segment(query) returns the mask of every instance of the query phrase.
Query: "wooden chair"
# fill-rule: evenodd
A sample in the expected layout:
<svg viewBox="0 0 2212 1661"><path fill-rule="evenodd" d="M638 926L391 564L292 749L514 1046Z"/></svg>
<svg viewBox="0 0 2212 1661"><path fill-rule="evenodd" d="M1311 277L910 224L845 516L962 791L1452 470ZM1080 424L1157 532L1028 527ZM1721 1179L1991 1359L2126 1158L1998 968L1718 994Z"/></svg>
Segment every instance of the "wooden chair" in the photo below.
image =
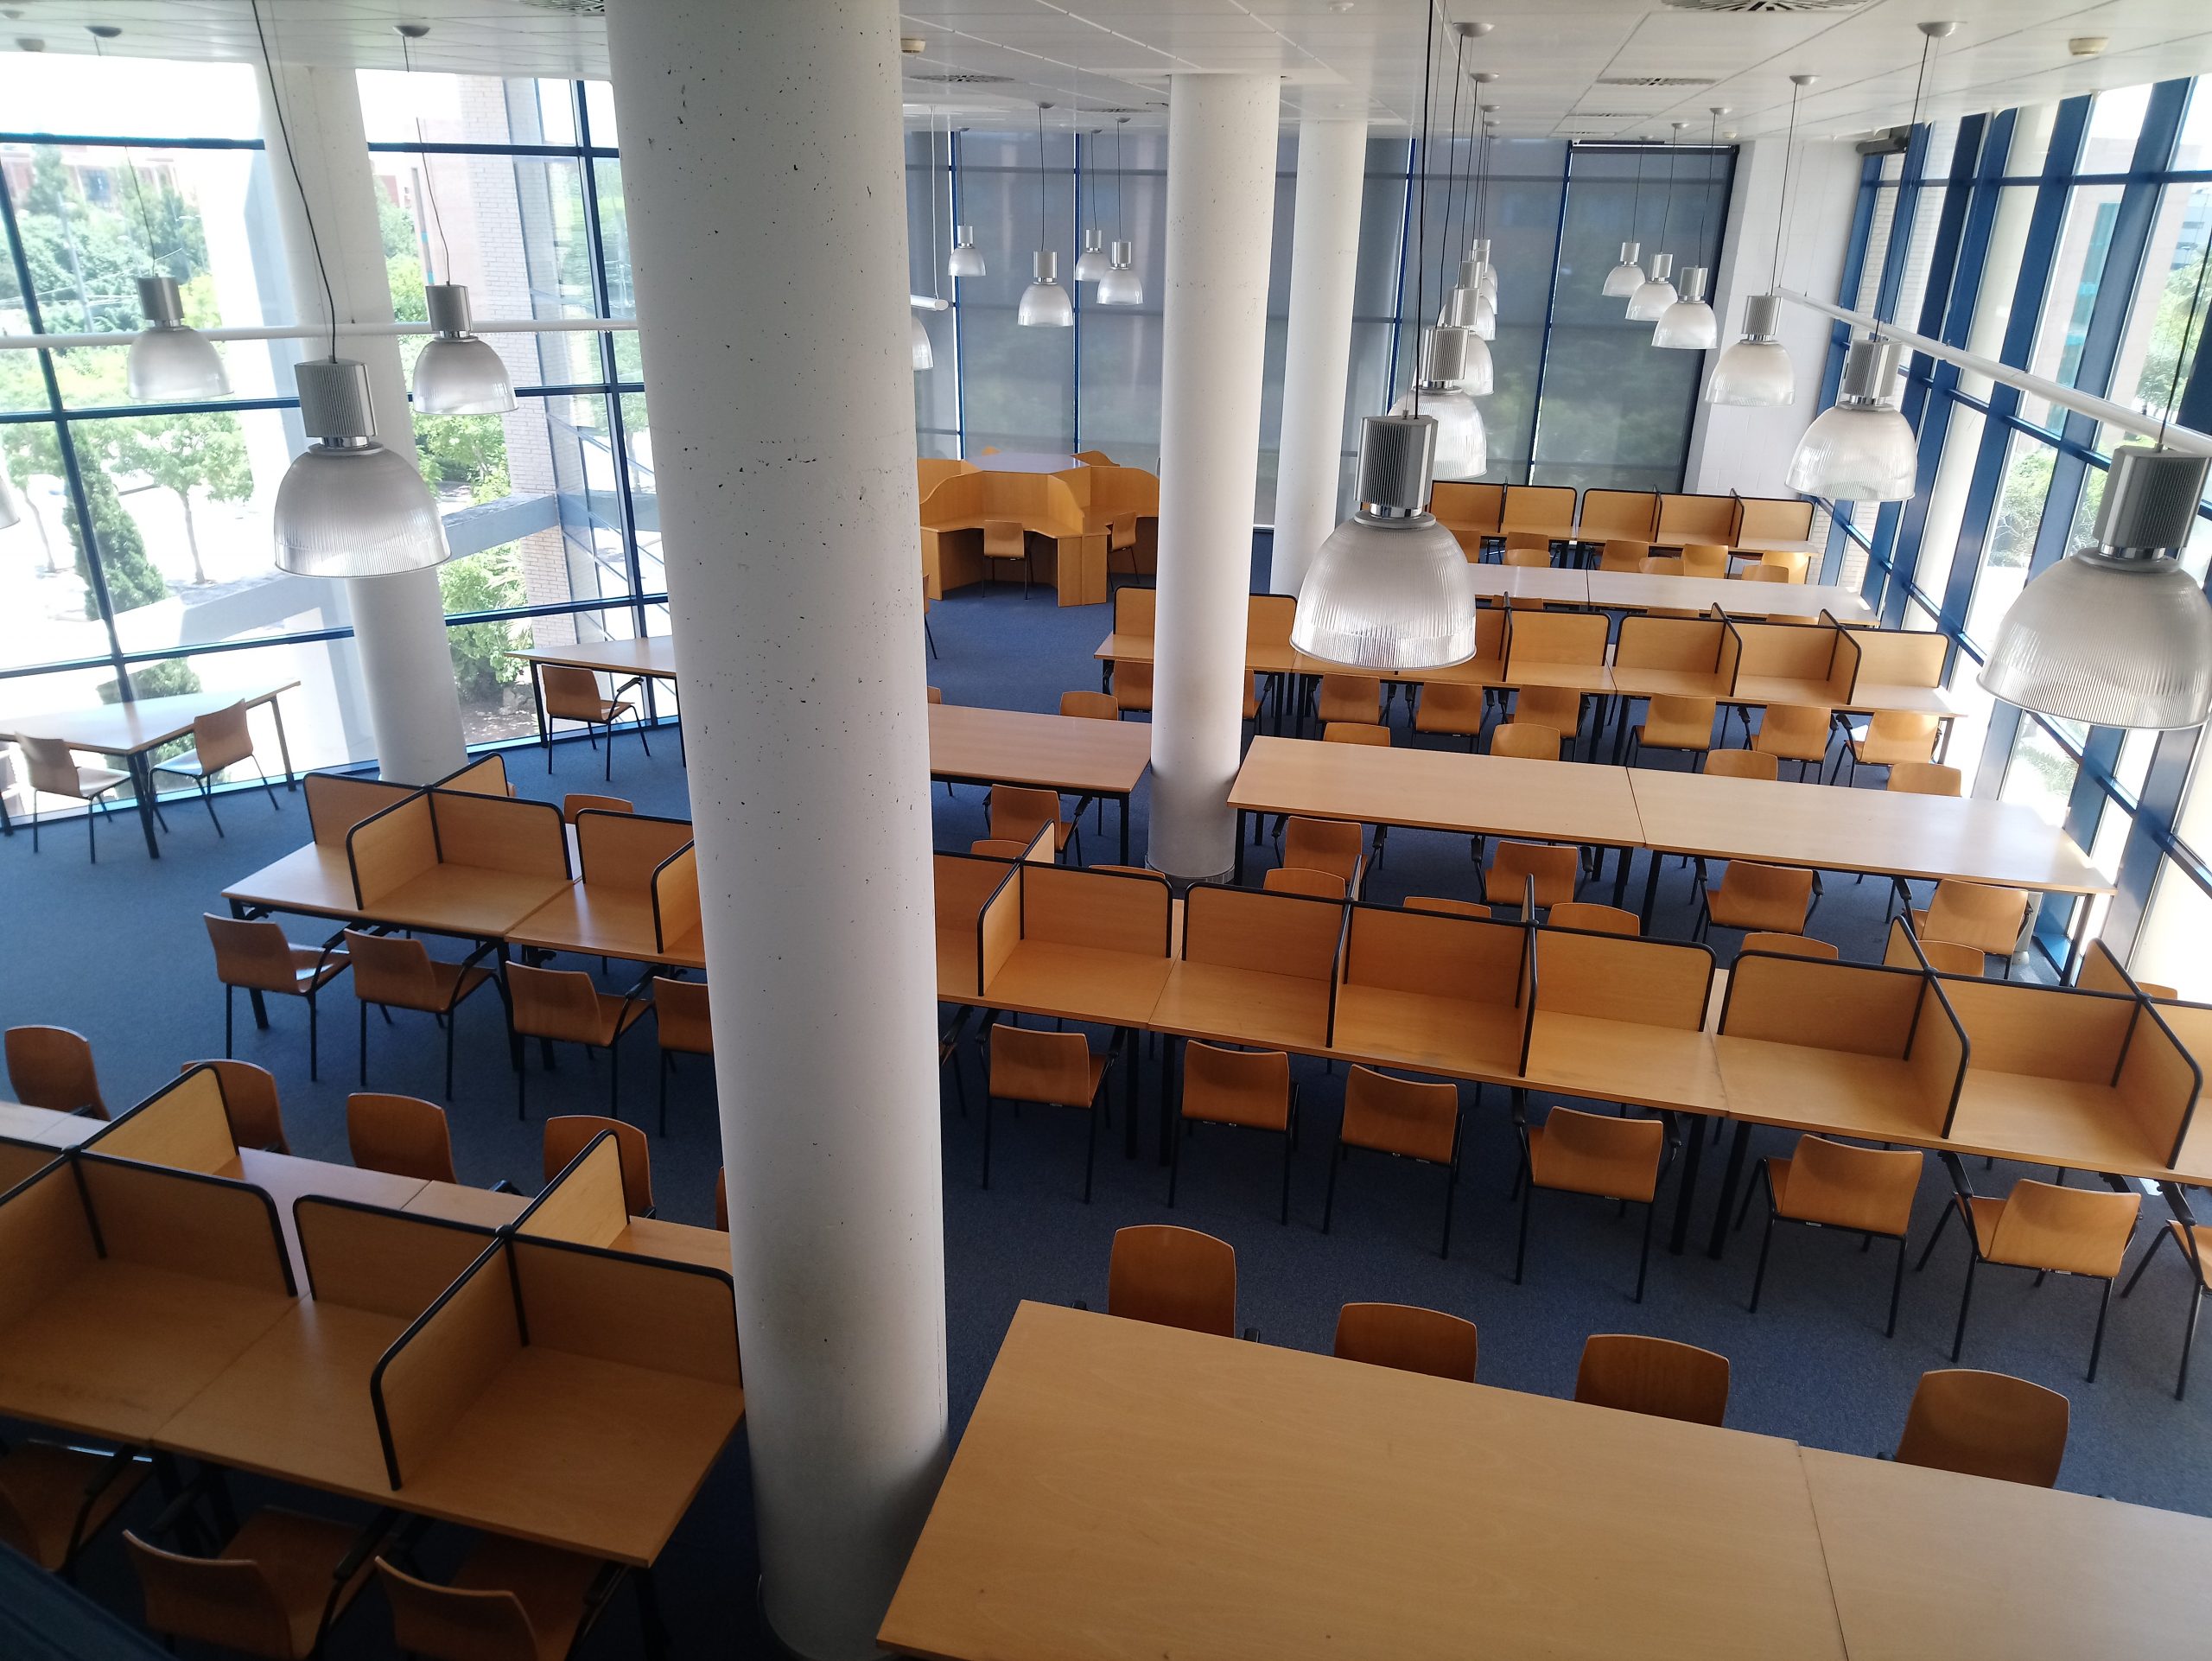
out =
<svg viewBox="0 0 2212 1661"><path fill-rule="evenodd" d="M1233 1247L1213 1237L1179 1226L1151 1225L1118 1228L1109 1252L1108 1314L1224 1337L1236 1336L1236 1268Z"/></svg>
<svg viewBox="0 0 2212 1661"><path fill-rule="evenodd" d="M1745 934L1738 951L1754 951L1808 958L1833 961L1840 959L1840 949L1835 944L1806 936L1767 931L1751 931Z"/></svg>
<svg viewBox="0 0 2212 1661"><path fill-rule="evenodd" d="M1341 902L1349 897L1345 879L1331 872L1285 866L1273 869L1264 873L1262 885L1264 891L1297 894Z"/></svg>
<svg viewBox="0 0 2212 1661"><path fill-rule="evenodd" d="M1519 908L1526 897L1528 880L1534 878L1535 905L1543 911L1573 901L1580 873L1581 852L1576 847L1503 840L1498 843L1484 878L1484 898L1491 906Z"/></svg>
<svg viewBox="0 0 2212 1661"><path fill-rule="evenodd" d="M0 1451L0 1543L12 1548L49 1573L72 1576L77 1556L137 1492L151 1472L150 1463L127 1448L108 1452L31 1439Z"/></svg>
<svg viewBox="0 0 2212 1661"><path fill-rule="evenodd" d="M151 771L181 776L194 781L220 838L225 835L213 805L213 789L217 777L229 767L251 760L257 768L273 811L282 811L271 784L256 756L246 710L242 702L198 717L193 722L193 748L182 754L155 764Z"/></svg>
<svg viewBox="0 0 2212 1661"><path fill-rule="evenodd" d="M1756 750L1716 749L1707 753L1703 768L1709 776L1744 778L1773 781L1778 778L1777 758L1772 754Z"/></svg>
<svg viewBox="0 0 2212 1661"><path fill-rule="evenodd" d="M1802 934L1814 900L1814 872L1799 868L1772 866L1739 859L1728 862L1719 887L1707 888L1701 861L1696 875L1700 907L1693 939L1703 940L1712 926L1748 932Z"/></svg>
<svg viewBox="0 0 2212 1661"><path fill-rule="evenodd" d="M2123 1299L2130 1295L2152 1260L2170 1239L2178 1244L2188 1276L2190 1303L2175 1392L2177 1401L2184 1399L2192 1351L2203 1297L2212 1288L2212 1266L2208 1266L2208 1257L2212 1257L2212 1231L2196 1223L2183 1200L2179 1206L2181 1214L2157 1231L2152 1241L2120 1294ZM2177 1196L2183 1192L2177 1187L2170 1192Z"/></svg>
<svg viewBox="0 0 2212 1661"><path fill-rule="evenodd" d="M11 1095L18 1104L61 1114L81 1114L100 1121L110 1117L99 1087L91 1046L83 1035L71 1029L54 1026L26 1025L7 1028L3 1044Z"/></svg>
<svg viewBox="0 0 2212 1661"><path fill-rule="evenodd" d="M1726 1358L1710 1351L1669 1340L1635 1334L1593 1334L1586 1340L1578 1371L1574 1397L1576 1402L1715 1427L1723 1423L1730 1384L1730 1366Z"/></svg>
<svg viewBox="0 0 2212 1661"><path fill-rule="evenodd" d="M1681 556L1650 555L1646 557L1643 565L1643 574L1649 575L1679 576L1685 575L1684 562ZM1676 610L1663 614L1688 615L1693 614Z"/></svg>
<svg viewBox="0 0 2212 1661"><path fill-rule="evenodd" d="M550 1117L545 1122L542 1148L543 1179L550 1183L601 1133L611 1133L615 1137L627 1212L631 1216L650 1218L655 1215L649 1145L642 1130L624 1122L590 1115L569 1115Z"/></svg>
<svg viewBox="0 0 2212 1661"><path fill-rule="evenodd" d="M1466 683L1438 681L1421 684L1412 724L1414 733L1465 737L1471 753L1487 716L1489 696L1484 688Z"/></svg>
<svg viewBox="0 0 2212 1661"><path fill-rule="evenodd" d="M1833 722L1833 710L1826 707L1778 704L1765 706L1758 730L1749 746L1751 750L1799 762L1801 780L1808 765L1816 771L1826 762Z"/></svg>
<svg viewBox="0 0 2212 1661"><path fill-rule="evenodd" d="M1894 1336L1905 1266L1906 1240L1924 1160L1919 1150L1863 1148L1815 1135L1801 1136L1792 1156L1771 1156L1759 1162L1758 1180L1765 1185L1769 1209L1749 1304L1751 1314L1757 1311L1777 1220L1817 1228L1833 1228L1896 1241L1897 1252L1885 1336ZM1748 1187L1735 1225L1740 1229L1751 1197Z"/></svg>
<svg viewBox="0 0 2212 1661"><path fill-rule="evenodd" d="M1514 533L1509 538L1502 557L1503 564L1512 567L1530 568L1549 568L1553 563L1552 550L1548 541L1531 538L1520 541L1524 533Z"/></svg>
<svg viewBox="0 0 2212 1661"><path fill-rule="evenodd" d="M346 1123L349 1155L356 1168L428 1181L457 1183L448 1117L438 1104L405 1095L356 1091L347 1097Z"/></svg>
<svg viewBox="0 0 2212 1661"><path fill-rule="evenodd" d="M1641 937L1642 926L1640 916L1632 911L1600 903L1566 901L1549 907L1547 921L1553 926L1633 938Z"/></svg>
<svg viewBox="0 0 2212 1661"><path fill-rule="evenodd" d="M1104 452L1094 449L1076 452L1074 459L1089 466L1096 467L1111 467L1116 465Z"/></svg>
<svg viewBox="0 0 2212 1661"><path fill-rule="evenodd" d="M1139 543L1139 514L1133 510L1111 516L1107 521L1109 571L1123 570L1135 574L1138 570L1137 559Z"/></svg>
<svg viewBox="0 0 2212 1661"><path fill-rule="evenodd" d="M480 1535L450 1582L441 1584L418 1578L379 1555L374 1563L391 1612L395 1643L403 1653L428 1661L563 1661L596 1622L622 1577L620 1568L600 1560L486 1533Z"/></svg>
<svg viewBox="0 0 2212 1661"><path fill-rule="evenodd" d="M290 1149L282 1118L276 1083L271 1072L255 1064L231 1059L185 1062L180 1068L181 1074L201 1065L213 1067L217 1074L233 1142L237 1147L289 1154Z"/></svg>
<svg viewBox="0 0 2212 1661"><path fill-rule="evenodd" d="M1657 695L1648 700L1646 720L1630 729L1628 746L1627 764L1635 767L1639 750L1675 750L1692 754L1692 771L1713 748L1713 730L1718 705L1714 698Z"/></svg>
<svg viewBox="0 0 2212 1661"><path fill-rule="evenodd" d="M1409 896L1402 902L1402 909L1440 914L1465 916L1488 920L1493 915L1489 907L1483 903L1452 898L1422 896Z"/></svg>
<svg viewBox="0 0 2212 1661"><path fill-rule="evenodd" d="M1391 729L1382 725L1331 721L1325 725L1321 740L1325 742L1364 744L1373 747L1391 748L1393 741Z"/></svg>
<svg viewBox="0 0 2212 1661"><path fill-rule="evenodd" d="M620 1119L619 1040L646 1014L651 1003L632 996L601 992L582 971L559 971L510 961L504 967L512 1053L517 1076L518 1119L526 1119L526 1065L524 1040L539 1039L546 1067L550 1070L554 1041L577 1042L588 1053L605 1049L609 1058L609 1114Z"/></svg>
<svg viewBox="0 0 2212 1661"><path fill-rule="evenodd" d="M1930 968L1939 973L1980 977L1986 974L1986 955L1978 948L1950 941L1922 940L1919 946Z"/></svg>
<svg viewBox="0 0 2212 1661"><path fill-rule="evenodd" d="M1338 1168L1355 1148L1442 1167L1446 1172L1444 1214L1440 1256L1448 1259L1453 1206L1459 1174L1460 1119L1457 1086L1447 1083L1420 1082L1391 1077L1363 1066L1351 1066L1336 1143L1330 1160L1322 1232L1331 1232Z"/></svg>
<svg viewBox="0 0 2212 1661"><path fill-rule="evenodd" d="M1598 566L1599 571L1611 573L1633 573L1643 571L1649 557L1649 544L1627 539L1609 539L1603 544Z"/></svg>
<svg viewBox="0 0 2212 1661"><path fill-rule="evenodd" d="M1554 1105L1541 1125L1530 1125L1516 1105L1516 1119L1522 1140L1521 1203L1514 1282L1522 1283L1532 1195L1535 1187L1641 1204L1646 1210L1634 1301L1642 1302L1645 1284L1658 1181L1671 1148L1667 1124L1659 1118L1611 1117Z"/></svg>
<svg viewBox="0 0 2212 1661"><path fill-rule="evenodd" d="M567 719L582 723L593 748L598 748L596 729L604 728L608 737L602 776L611 781L613 726L625 714L636 715L636 705L622 694L642 688L642 677L632 677L614 686L612 696L601 696L597 673L582 666L540 665L542 695L549 733L553 719ZM637 726L641 746L649 758L650 749L642 722ZM547 771L552 771L552 750L547 745Z"/></svg>
<svg viewBox="0 0 2212 1661"><path fill-rule="evenodd" d="M486 983L497 983L481 961L498 950L498 942L487 943L462 961L434 958L421 941L404 936L348 928L344 936L353 969L353 989L359 1005L359 1083L367 1086L367 1043L370 1008L378 1008L389 1025L391 1008L432 1015L445 1033L445 1099L452 1099L456 1014L459 1005Z"/></svg>
<svg viewBox="0 0 2212 1661"><path fill-rule="evenodd" d="M1745 575L1778 571L1783 574L1778 577L1763 576L1761 580L1779 581L1800 585L1808 580L1811 556L1801 551L1767 550L1761 553L1758 564L1747 569Z"/></svg>
<svg viewBox="0 0 2212 1661"><path fill-rule="evenodd" d="M1192 1040L1185 1047L1179 1104L1171 1147L1170 1208L1175 1205L1185 1127L1192 1123L1209 1123L1280 1134L1284 1140L1278 1223L1287 1224L1293 1150L1296 1141L1298 1090L1291 1078L1288 1054L1281 1052L1238 1050Z"/></svg>
<svg viewBox="0 0 2212 1661"><path fill-rule="evenodd" d="M2006 978L2033 902L2033 896L2026 891L1952 879L1939 881L1927 908L1910 911L1911 926L1923 943L1948 942L2003 958Z"/></svg>
<svg viewBox="0 0 2212 1661"><path fill-rule="evenodd" d="M660 975L654 977L652 1006L655 1013L657 1041L659 1052L658 1134L665 1136L669 1078L676 1054L681 1053L711 1058L714 1053L708 985L705 982Z"/></svg>
<svg viewBox="0 0 2212 1661"><path fill-rule="evenodd" d="M1962 796L1963 777L1961 768L1931 761L1898 761L1891 764L1885 788L1892 792L1954 797Z"/></svg>
<svg viewBox="0 0 2212 1661"><path fill-rule="evenodd" d="M1931 762L1939 732L1939 719L1933 714L1885 710L1872 712L1863 729L1848 734L1837 761L1837 770L1844 770L1844 783L1853 781L1857 765L1891 766L1904 761Z"/></svg>
<svg viewBox="0 0 2212 1661"><path fill-rule="evenodd" d="M1120 708L1123 712L1138 711L1149 713L1153 710L1154 665L1148 662L1116 660L1113 663L1112 688Z"/></svg>
<svg viewBox="0 0 2212 1661"><path fill-rule="evenodd" d="M1084 1199L1086 1205L1091 1199L1098 1129L1106 1111L1102 1083L1113 1059L1111 1053L1094 1053L1081 1032L1046 1032L997 1021L988 1034L982 1187L989 1188L994 1110L996 1100L1070 1107L1085 1111L1089 1117Z"/></svg>
<svg viewBox="0 0 2212 1661"><path fill-rule="evenodd" d="M1343 879L1349 896L1357 898L1365 869L1363 827L1354 823L1290 817L1284 824L1281 859L1284 866L1327 873Z"/></svg>
<svg viewBox="0 0 2212 1661"><path fill-rule="evenodd" d="M1729 551L1726 545L1705 543L1689 543L1681 547L1682 574L1686 576L1706 579L1726 578L1729 568Z"/></svg>
<svg viewBox="0 0 2212 1661"><path fill-rule="evenodd" d="M1564 748L1571 748L1580 734L1582 717L1582 695L1571 688L1528 687L1516 690L1511 711L1511 721L1553 728L1561 735Z"/></svg>
<svg viewBox="0 0 2212 1661"><path fill-rule="evenodd" d="M34 853L39 852L40 796L47 794L85 801L90 862L97 863L96 818L113 812L112 793L130 781L130 773L105 767L79 766L70 746L59 741L21 735L15 741L25 760L29 783Z"/></svg>
<svg viewBox="0 0 2212 1661"><path fill-rule="evenodd" d="M1490 754L1553 761L1559 761L1565 740L1560 729L1533 722L1516 719L1500 724L1491 734Z"/></svg>
<svg viewBox="0 0 2212 1661"><path fill-rule="evenodd" d="M1316 715L1324 726L1334 722L1374 725L1382 720L1382 683L1378 678L1349 674L1325 674L1320 677Z"/></svg>
<svg viewBox="0 0 2212 1661"><path fill-rule="evenodd" d="M2007 1374L1964 1369L1927 1371L1917 1384L1894 1458L1898 1462L2048 1488L2056 1485L2067 1441L2070 1409L2064 1395Z"/></svg>
<svg viewBox="0 0 2212 1661"><path fill-rule="evenodd" d="M1028 854L1030 843L1011 838L993 838L988 837L970 841L970 856L1020 861Z"/></svg>
<svg viewBox="0 0 2212 1661"><path fill-rule="evenodd" d="M311 1082L319 1077L319 991L349 966L349 958L334 939L320 948L294 945L277 923L202 913L215 955L216 972L225 991L225 1056L233 1053L234 993L242 989L251 994L257 1026L267 1027L262 1000L265 994L303 998L309 1014Z"/></svg>
<svg viewBox="0 0 2212 1661"><path fill-rule="evenodd" d="M1946 1207L1918 1262L1923 1268L1954 1215L1965 1219L1970 1252L1950 1359L1957 1361L1962 1349L1976 1267L1983 1263L2033 1270L2038 1280L2053 1272L2104 1282L2086 1378L2094 1383L2113 1290L2139 1212L2140 1193L2069 1187L2021 1178L2004 1200L1974 1196L1955 1155L1944 1156L1955 1184L1954 1205Z"/></svg>
<svg viewBox="0 0 2212 1661"><path fill-rule="evenodd" d="M353 1525L270 1506L252 1514L213 1558L183 1556L156 1546L132 1531L124 1533L144 1596L145 1625L168 1639L183 1639L277 1661L302 1661L320 1653L332 1624L350 1607L369 1579L372 1553L384 1529L381 1517L362 1531Z"/></svg>
<svg viewBox="0 0 2212 1661"><path fill-rule="evenodd" d="M1332 1351L1338 1358L1471 1383L1475 1381L1478 1355L1478 1330L1474 1323L1458 1316L1423 1308L1393 1303L1353 1302L1342 1305Z"/></svg>
<svg viewBox="0 0 2212 1661"><path fill-rule="evenodd" d="M564 824L574 825L580 813L588 811L633 814L635 808L632 800L611 795L581 792L567 792L563 797L562 812Z"/></svg>
<svg viewBox="0 0 2212 1661"><path fill-rule="evenodd" d="M1121 716L1121 706L1112 693L1084 690L1067 690L1059 695L1058 713L1065 716L1118 722Z"/></svg>
<svg viewBox="0 0 2212 1661"><path fill-rule="evenodd" d="M987 575L995 564L1016 562L1021 566L1023 597L1027 597L1033 578L1033 560L1029 551L1025 525L1020 519L987 518L982 524L982 556Z"/></svg>
<svg viewBox="0 0 2212 1661"><path fill-rule="evenodd" d="M1747 582L1788 584L1793 580L1788 570L1780 566L1767 564L1763 562L1747 566L1736 574L1737 579Z"/></svg>
<svg viewBox="0 0 2212 1661"><path fill-rule="evenodd" d="M1080 861L1079 819L1060 815L1060 798L1055 791L994 784L989 790L988 826L991 838L1027 843L1048 824L1052 827L1055 853L1065 850L1072 838L1077 843L1077 859Z"/></svg>
<svg viewBox="0 0 2212 1661"><path fill-rule="evenodd" d="M719 1231L728 1234L729 1229L726 1168L718 1167L715 1185L715 1227Z"/></svg>
<svg viewBox="0 0 2212 1661"><path fill-rule="evenodd" d="M940 705L944 703L942 689L932 684L925 687L926 703L931 705Z"/></svg>

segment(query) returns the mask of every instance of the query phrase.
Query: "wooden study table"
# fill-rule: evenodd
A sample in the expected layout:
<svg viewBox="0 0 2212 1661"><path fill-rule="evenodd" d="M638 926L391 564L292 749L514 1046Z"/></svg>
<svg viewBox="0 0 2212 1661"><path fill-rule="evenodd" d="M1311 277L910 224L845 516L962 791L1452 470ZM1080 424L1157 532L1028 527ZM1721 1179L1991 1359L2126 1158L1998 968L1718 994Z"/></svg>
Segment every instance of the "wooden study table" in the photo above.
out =
<svg viewBox="0 0 2212 1661"><path fill-rule="evenodd" d="M1841 622L1872 622L1873 614L1854 590L1837 585L1770 583L1634 572L1589 572L1587 576L1590 604L1599 608L1624 610L1676 609L1705 611L1716 605L1732 616L1815 618L1823 608Z"/></svg>
<svg viewBox="0 0 2212 1661"><path fill-rule="evenodd" d="M1556 567L1524 567L1476 563L1470 569L1476 595L1481 599L1516 599L1541 604L1584 607L1590 603L1589 573L1580 569Z"/></svg>
<svg viewBox="0 0 2212 1661"><path fill-rule="evenodd" d="M300 685L296 679L262 690L243 694L192 693L29 715L0 723L0 739L40 738L64 742L73 750L124 756L130 776L139 818L150 857L160 858L153 809L152 751L190 735L196 719L242 703L248 710L267 704L274 717L283 772L288 790L296 789L278 696ZM0 800L0 833L13 835L14 826Z"/></svg>
<svg viewBox="0 0 2212 1661"><path fill-rule="evenodd" d="M624 679L635 677L648 680L665 680L673 686L677 679L672 635L659 635L511 651L505 655L529 663L541 748L550 748L550 727L545 710L542 671L546 665L578 668ZM642 724L645 711L637 712Z"/></svg>
<svg viewBox="0 0 2212 1661"><path fill-rule="evenodd" d="M1148 725L963 705L938 704L928 707L931 778L940 780L1027 786L1116 802L1121 823L1120 862L1129 862L1129 798L1149 764L1152 737Z"/></svg>
<svg viewBox="0 0 2212 1661"><path fill-rule="evenodd" d="M0 1139L35 1144L57 1149L75 1146L105 1128L106 1121L83 1114L68 1114L0 1099Z"/></svg>
<svg viewBox="0 0 2212 1661"><path fill-rule="evenodd" d="M1844 1656L1803 1473L1790 1443L1026 1301L1019 1308L878 1636L888 1649L944 1661L1104 1661L1164 1655L1179 1661L1465 1660L1469 1655L1659 1661L1840 1661Z"/></svg>

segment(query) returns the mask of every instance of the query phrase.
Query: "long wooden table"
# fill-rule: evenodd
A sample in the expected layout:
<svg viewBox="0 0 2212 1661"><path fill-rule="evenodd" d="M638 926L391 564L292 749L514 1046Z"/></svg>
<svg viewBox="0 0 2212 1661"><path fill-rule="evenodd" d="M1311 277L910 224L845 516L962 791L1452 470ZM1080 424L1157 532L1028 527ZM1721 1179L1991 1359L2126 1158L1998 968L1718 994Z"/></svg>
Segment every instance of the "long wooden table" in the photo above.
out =
<svg viewBox="0 0 2212 1661"><path fill-rule="evenodd" d="M297 679L246 694L192 693L28 715L0 722L0 737L15 740L29 737L63 742L74 750L124 756L131 780L137 812L150 858L161 857L155 824L152 752L191 733L195 720L240 703L250 709L268 705L274 718L286 788L296 788L278 695L299 686ZM13 835L15 827L0 799L0 834Z"/></svg>
<svg viewBox="0 0 2212 1661"><path fill-rule="evenodd" d="M964 705L937 704L928 708L931 778L940 780L1028 786L1116 802L1119 806L1121 863L1130 857L1129 799L1149 764L1151 736L1149 725Z"/></svg>

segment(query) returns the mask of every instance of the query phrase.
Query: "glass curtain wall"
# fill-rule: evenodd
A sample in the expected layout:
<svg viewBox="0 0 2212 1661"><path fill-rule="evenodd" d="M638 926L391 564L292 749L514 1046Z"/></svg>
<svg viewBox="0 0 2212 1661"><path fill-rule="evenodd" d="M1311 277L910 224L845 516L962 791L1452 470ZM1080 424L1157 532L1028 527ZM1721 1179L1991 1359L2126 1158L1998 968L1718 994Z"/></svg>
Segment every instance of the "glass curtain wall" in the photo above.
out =
<svg viewBox="0 0 2212 1661"><path fill-rule="evenodd" d="M1908 373L1906 408L1920 435L1920 488L1913 501L1875 510L1834 504L1827 576L1857 582L1889 625L1942 631L1952 641L1950 690L1967 711L1948 749L1974 793L2024 804L2069 830L2117 885L2117 896L2075 913L2056 901L2041 908L2033 936L2045 970L2062 971L2082 937L2100 932L2144 977L2212 998L2212 785L2199 732L2126 733L2049 719L1992 701L1974 680L2005 613L2030 577L2091 537L2113 449L2130 433L1916 354ZM1866 160L1843 291L1911 328L2198 431L2212 430L2212 372L2190 317L2212 232L2212 85L2178 80L1917 129L1905 153ZM2212 502L2202 506L2183 561L2201 578L2212 561ZM1832 337L1827 384L1832 396L1847 332L1839 325Z"/></svg>

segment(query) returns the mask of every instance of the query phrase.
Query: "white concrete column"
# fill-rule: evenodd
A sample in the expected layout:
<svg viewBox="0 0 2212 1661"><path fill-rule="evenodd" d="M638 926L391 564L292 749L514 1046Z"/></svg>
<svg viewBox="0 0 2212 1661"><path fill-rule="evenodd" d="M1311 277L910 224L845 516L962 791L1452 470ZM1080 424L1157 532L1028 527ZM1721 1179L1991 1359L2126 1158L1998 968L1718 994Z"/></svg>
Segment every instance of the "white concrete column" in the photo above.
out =
<svg viewBox="0 0 2212 1661"><path fill-rule="evenodd" d="M279 63L260 80L262 118L297 319L370 322L390 322L393 313L357 85L353 69ZM387 780L424 784L460 767L466 752L436 573L426 570L346 583L380 773ZM397 339L353 336L342 340L338 353L367 366L378 439L410 459L416 455L411 416ZM311 356L329 353L327 339L309 345Z"/></svg>
<svg viewBox="0 0 2212 1661"><path fill-rule="evenodd" d="M1164 300L1160 512L1148 864L1173 878L1224 877L1234 864L1235 817L1226 801L1239 761L1246 612L1259 433L1280 82L1273 73L1177 73L1171 80Z"/></svg>
<svg viewBox="0 0 2212 1661"><path fill-rule="evenodd" d="M1367 132L1367 121L1308 118L1300 127L1270 589L1277 594L1295 595L1314 553L1338 522L1347 382Z"/></svg>
<svg viewBox="0 0 2212 1661"><path fill-rule="evenodd" d="M919 573L896 0L626 0L609 10L608 29L696 833L754 1499L768 1618L784 1645L824 1661L864 1657L936 1492L949 1442L925 678Z"/></svg>

